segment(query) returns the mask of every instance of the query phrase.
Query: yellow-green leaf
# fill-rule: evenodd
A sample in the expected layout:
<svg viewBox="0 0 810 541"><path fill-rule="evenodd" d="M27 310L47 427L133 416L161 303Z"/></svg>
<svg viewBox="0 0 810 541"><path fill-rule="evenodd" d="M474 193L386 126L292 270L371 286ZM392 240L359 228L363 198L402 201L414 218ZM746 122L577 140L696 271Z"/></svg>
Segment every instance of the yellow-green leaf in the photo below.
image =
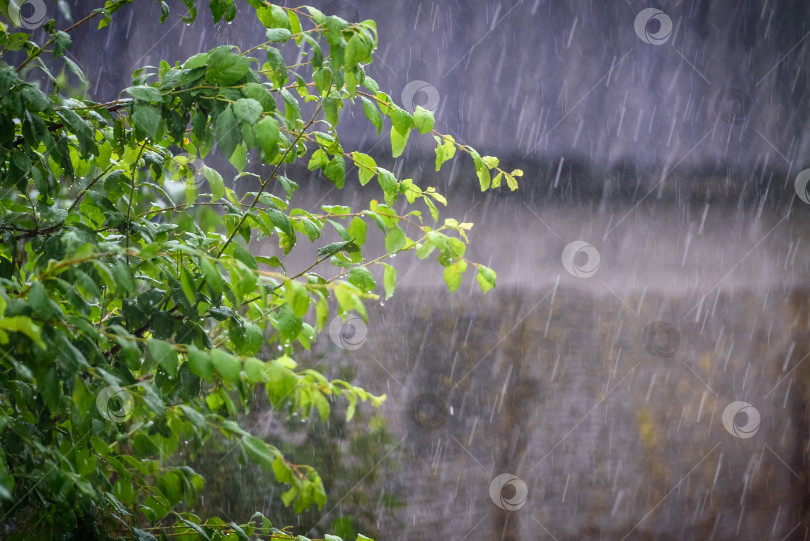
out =
<svg viewBox="0 0 810 541"><path fill-rule="evenodd" d="M385 300L389 299L393 294L395 289L396 278L397 272L395 268L388 264L383 263L384 268L383 281L385 292Z"/></svg>

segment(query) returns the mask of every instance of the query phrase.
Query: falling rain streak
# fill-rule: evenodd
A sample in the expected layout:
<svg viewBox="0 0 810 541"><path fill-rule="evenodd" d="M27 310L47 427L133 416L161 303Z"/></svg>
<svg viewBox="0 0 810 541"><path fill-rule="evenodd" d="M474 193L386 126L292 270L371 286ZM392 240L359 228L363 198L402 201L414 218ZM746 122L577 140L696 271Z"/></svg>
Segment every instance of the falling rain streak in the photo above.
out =
<svg viewBox="0 0 810 541"><path fill-rule="evenodd" d="M379 57L365 70L409 113L419 106L435 112L437 129L501 159L501 168L524 170L517 192L502 185L482 193L468 163L434 173L435 143L429 135L413 141L400 159L392 160L387 142L374 144L363 114L348 112L340 143L368 154L397 174L450 195L449 214L475 223L467 256L497 270L499 287L482 296L468 276L454 295L446 294L441 275L409 252L389 261L398 275L396 295L369 308L369 322L337 317L328 323L328 334L300 355L300 364L326 366L329 377L348 377L371 392L390 395L381 411L358 407L358 416L375 421L373 432L288 423L270 408L251 415L264 435L285 434L307 451L330 444L338 477L322 515L301 518L303 535L318 535L336 524L375 529L378 540L477 539L804 539L810 530L804 479L808 472L806 401L810 391L810 256L803 236L810 226L810 31L810 8L803 2L610 2L528 0L451 2L344 0L311 4L345 18L376 19L380 35ZM192 29L172 18L158 26L159 3L143 3L148 15L115 18L107 35L76 35L71 55L92 77L88 92L100 101L116 98L135 66L182 59L221 44L244 46L264 30L246 16L216 30ZM271 510L279 489L242 468L217 473L236 480L240 491L215 483L203 506L234 517L247 509ZM302 185L293 203L316 210L321 204L363 205L374 191L336 190L303 168L286 171ZM248 176L233 182L234 169L215 153L194 166L188 181L205 190L207 166L222 171L227 185L242 194L257 187ZM291 272L307 268L315 249L286 258L273 243L252 244L255 255L278 257ZM105 408L106 416L127 416L127 400ZM23 24L39 25L35 6L22 10ZM368 246L382 251L383 241L369 230ZM262 165L250 163L247 169L262 175Z"/></svg>

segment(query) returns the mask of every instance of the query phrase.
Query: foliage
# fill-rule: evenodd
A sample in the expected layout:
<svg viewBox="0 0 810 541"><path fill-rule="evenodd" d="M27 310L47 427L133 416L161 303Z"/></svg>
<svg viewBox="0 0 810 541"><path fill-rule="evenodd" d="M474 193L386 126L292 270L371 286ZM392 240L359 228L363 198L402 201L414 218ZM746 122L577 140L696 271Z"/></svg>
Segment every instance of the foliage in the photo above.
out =
<svg viewBox="0 0 810 541"><path fill-rule="evenodd" d="M297 515L276 496L282 488L263 479L259 466L251 464L243 466L228 458L233 446L224 441L220 446L211 440L185 463L207 480L194 511L201 516L218 516L237 521L250 517L257 510L281 524L296 524L299 530L321 537L330 531L344 538L355 539L357 531L376 539L381 530L381 510L386 518L385 528L402 528L404 524L395 518L398 510L406 505L407 495L395 474L402 459L402 449L388 430L385 417L366 408L358 408L352 422L345 422L345 408L333 407L326 423L292 416L281 424L276 416L268 418L266 400L257 393L250 412L240 420L278 442L280 449L288 460L313 466L317 469L329 498L324 509L310 508ZM348 379L355 370L347 366L340 371L339 378ZM308 354L300 356L302 364L307 362Z"/></svg>
<svg viewBox="0 0 810 541"><path fill-rule="evenodd" d="M266 40L243 52L225 44L176 64L138 69L119 99L105 104L74 95L58 65L87 82L79 66L66 56L74 29L91 21L103 29L128 0L111 0L62 32L45 22L46 41L38 45L33 34L0 24L0 144L3 153L0 168L0 458L0 523L18 539L54 537L154 539L168 534L186 539L246 539L259 536L293 540L291 532L277 529L260 513L242 525L194 514L196 498L205 480L188 465L169 466L181 449L198 450L216 434L239 444L238 460L254 462L286 487L280 500L297 513L326 502L323 482L314 468L287 460L279 447L249 433L236 421L258 386L277 411L326 420L338 398L346 398L348 422L360 400L379 405L384 399L341 379L329 380L318 370L297 368L296 351L307 349L335 313L345 319L352 311L366 320L365 300L393 295L397 272L385 259L407 249L426 259L435 251L451 291L471 264L483 291L495 286L495 272L464 257L470 224L439 218L436 203L447 204L442 195L378 166L370 155L344 151L336 128L344 108L360 105L379 136L388 117L392 155L400 156L412 130L436 137L436 170L459 150L471 156L482 190L505 180L513 190L520 171L502 172L496 160L433 130L433 114L419 107L412 115L400 107L365 72L379 40L373 20L351 23L311 8L283 8L258 0L248 1L266 30ZM311 211L291 206L297 182L285 176L286 167L300 159L342 189L349 164L357 166L361 186L376 178L384 198L361 210L333 204ZM269 237L287 255L303 237L316 244L329 228L342 239L319 247L317 259L305 271L292 275L278 258L252 256L247 243ZM238 172L234 181L257 179L260 189L240 194L225 185L222 172L199 164L217 148ZM367 258L363 247L369 222L385 235L385 254ZM232 21L237 11L233 0L211 0L214 21ZM425 225L419 209L398 214L393 206L403 195L408 204L424 203L434 225ZM256 156L269 171L261 177L246 170L249 155ZM194 0L184 0L190 25L197 15ZM277 348L275 358L258 357L267 344ZM338 270L333 278L317 267L326 261ZM369 269L382 266L382 288ZM284 60L300 50L302 61L293 65ZM162 1L162 23L170 14Z"/></svg>

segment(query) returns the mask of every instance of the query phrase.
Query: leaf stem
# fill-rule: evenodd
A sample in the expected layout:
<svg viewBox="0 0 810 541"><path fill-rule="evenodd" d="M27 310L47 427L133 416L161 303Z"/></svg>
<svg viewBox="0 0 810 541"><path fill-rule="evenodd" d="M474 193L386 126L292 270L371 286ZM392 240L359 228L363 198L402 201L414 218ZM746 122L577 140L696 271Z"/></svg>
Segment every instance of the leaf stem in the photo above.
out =
<svg viewBox="0 0 810 541"><path fill-rule="evenodd" d="M129 265L129 256L130 240L132 227L131 220L130 222L135 189L136 179L136 174L138 163L142 155L148 141L145 139L136 158L133 162L131 176L131 190L127 208L126 221L127 226L126 243L126 249L127 253L126 257L127 265Z"/></svg>
<svg viewBox="0 0 810 541"><path fill-rule="evenodd" d="M303 136L307 130L315 121L323 106L321 101L313 116L298 134L293 142L289 146L281 157L268 178L262 184L254 200L248 209L238 222L218 253L217 258L221 257L247 218L250 213L255 207L259 201L261 195L265 190L270 181L275 177L282 163L293 148L295 148L298 142Z"/></svg>

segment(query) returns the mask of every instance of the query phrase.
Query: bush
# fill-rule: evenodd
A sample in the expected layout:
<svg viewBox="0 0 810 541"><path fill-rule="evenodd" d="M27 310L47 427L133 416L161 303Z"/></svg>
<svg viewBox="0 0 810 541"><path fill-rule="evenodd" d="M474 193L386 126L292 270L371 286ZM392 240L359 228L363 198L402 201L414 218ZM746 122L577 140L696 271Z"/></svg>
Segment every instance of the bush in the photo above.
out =
<svg viewBox="0 0 810 541"><path fill-rule="evenodd" d="M0 30L4 58L0 61L0 143L3 152L0 176L0 344L0 522L9 538L133 538L143 540L179 535L184 539L294 538L259 513L241 525L193 513L204 479L183 460L217 437L239 443L233 460L252 461L286 488L280 499L297 513L325 504L327 496L317 470L285 459L281 445L251 435L237 421L258 386L276 411L327 420L336 401L346 400L346 421L350 421L360 400L378 406L384 399L341 379L328 380L319 370L297 368L296 351L308 348L333 315L367 317L363 301L393 294L397 272L385 259L407 249L426 259L435 251L450 290L455 290L470 265L484 293L495 285L495 271L464 258L469 225L449 218L440 223L436 203L445 204L444 196L378 166L370 155L342 148L337 129L342 110L360 105L379 136L388 117L392 155L400 156L413 129L436 138L436 171L459 151L471 157L482 190L506 182L512 190L521 171L503 172L496 160L433 130L433 113L418 107L412 115L398 106L365 72L378 42L376 26L372 20L351 23L313 8L283 8L258 0L248 1L266 30L266 41L242 52L225 44L176 64L138 69L119 99L105 104L82 98L66 84L66 71L86 80L79 67L66 56L73 29L92 22L102 30L127 0L112 0L61 32L52 20L43 25L48 40L39 45L32 34L3 24ZM292 207L297 182L285 176L286 167L301 160L342 189L348 164L355 164L362 187L376 178L384 202L372 201L366 210L326 204L316 211ZM290 274L279 258L254 256L247 246L258 238L270 238L288 255L302 238L318 245L317 259L304 272ZM212 152L222 153L238 172L233 182L256 182L258 189L238 195L204 159ZM363 252L369 223L385 237L385 253L371 257ZM213 0L210 5L215 22L231 21L237 12L233 0ZM262 177L245 169L251 155L270 171ZM184 0L190 25L197 15L193 0ZM399 215L393 205L404 196L409 212ZM341 240L327 244L319 239L333 229ZM323 277L325 262L338 270L334 278ZM286 59L300 52L304 61L290 66ZM426 206L431 218L423 220L416 203ZM259 354L273 346L274 358ZM161 23L170 15L164 2Z"/></svg>

